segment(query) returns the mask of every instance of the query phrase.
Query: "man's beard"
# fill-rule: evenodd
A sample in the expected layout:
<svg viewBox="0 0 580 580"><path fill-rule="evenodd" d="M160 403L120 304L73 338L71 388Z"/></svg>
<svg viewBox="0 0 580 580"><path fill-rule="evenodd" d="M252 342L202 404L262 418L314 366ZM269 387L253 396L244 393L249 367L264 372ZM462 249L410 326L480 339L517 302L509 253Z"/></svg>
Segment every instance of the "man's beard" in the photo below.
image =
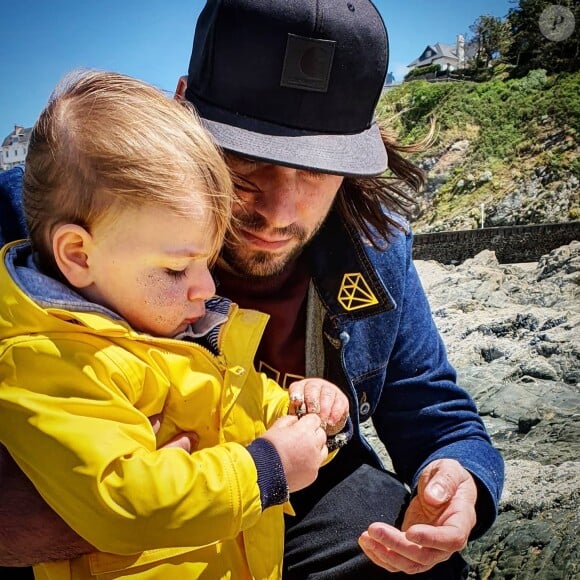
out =
<svg viewBox="0 0 580 580"><path fill-rule="evenodd" d="M322 219L310 234L303 228L295 224L282 228L274 228L271 232L280 236L290 237L297 243L285 253L276 253L252 249L248 249L242 241L227 239L221 253L221 260L237 275L245 277L261 278L278 275L301 254L307 244L322 224ZM266 230L265 220L259 214L238 216L236 220L240 227L248 232L257 234Z"/></svg>
<svg viewBox="0 0 580 580"><path fill-rule="evenodd" d="M232 244L226 242L221 253L220 260L224 262L233 273L248 278L261 278L278 275L285 269L288 264L297 258L304 248L304 244L299 244L286 254L273 254L269 252L256 250L254 251L244 251L243 246Z"/></svg>

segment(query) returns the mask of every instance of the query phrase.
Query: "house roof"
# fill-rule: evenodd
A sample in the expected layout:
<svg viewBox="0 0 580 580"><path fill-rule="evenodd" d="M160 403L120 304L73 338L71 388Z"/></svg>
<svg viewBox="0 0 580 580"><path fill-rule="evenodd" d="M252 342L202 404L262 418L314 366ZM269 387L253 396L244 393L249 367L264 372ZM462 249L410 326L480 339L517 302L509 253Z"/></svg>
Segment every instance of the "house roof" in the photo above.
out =
<svg viewBox="0 0 580 580"><path fill-rule="evenodd" d="M17 127L19 128L14 130L2 141L2 147L7 147L14 143L14 138L17 137L19 143L25 143L29 141L30 135L32 128L27 128Z"/></svg>
<svg viewBox="0 0 580 580"><path fill-rule="evenodd" d="M448 58L457 61L458 59L455 45L454 46L438 42L431 45L427 45L419 57L409 64L408 67L414 67L429 64L434 61L441 58Z"/></svg>

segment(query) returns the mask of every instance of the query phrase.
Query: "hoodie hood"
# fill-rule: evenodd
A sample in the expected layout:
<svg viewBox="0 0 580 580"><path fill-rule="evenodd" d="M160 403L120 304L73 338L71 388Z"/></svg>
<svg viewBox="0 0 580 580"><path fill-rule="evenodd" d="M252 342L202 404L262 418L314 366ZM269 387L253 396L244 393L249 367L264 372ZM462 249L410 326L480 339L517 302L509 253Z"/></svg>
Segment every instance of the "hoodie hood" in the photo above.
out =
<svg viewBox="0 0 580 580"><path fill-rule="evenodd" d="M30 243L21 241L9 244L3 248L0 257L0 284L3 296L0 305L0 340L28 334L62 332L70 332L72 323L76 325L75 332L85 332L114 337L143 334L131 328L127 321L111 310L101 305L89 301L76 291L65 284L42 273L35 263ZM213 350L217 350L218 329L227 319L231 304L228 299L216 297L206 302L206 315L187 330L175 338L193 340L205 337L210 341Z"/></svg>

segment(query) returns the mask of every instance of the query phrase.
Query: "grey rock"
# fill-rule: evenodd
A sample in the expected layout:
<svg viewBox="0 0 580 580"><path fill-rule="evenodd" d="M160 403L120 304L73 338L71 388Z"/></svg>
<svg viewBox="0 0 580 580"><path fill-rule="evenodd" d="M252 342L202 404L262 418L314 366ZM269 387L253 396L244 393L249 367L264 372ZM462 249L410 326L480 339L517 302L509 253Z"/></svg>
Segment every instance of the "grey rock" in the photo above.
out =
<svg viewBox="0 0 580 580"><path fill-rule="evenodd" d="M491 437L506 461L506 482L497 521L489 532L468 546L464 553L471 565L470 579L565 579L580 578L579 498L580 494L580 287L580 242L574 242L545 255L536 264L499 264L492 252L484 252L458 266L416 261L416 266L430 302L436 323L447 347L449 358L458 371L458 381L474 398ZM389 461L369 422L362 428L381 456Z"/></svg>
<svg viewBox="0 0 580 580"><path fill-rule="evenodd" d="M493 177L493 173L489 170L486 170L480 175L478 179L478 183L485 183L491 181Z"/></svg>

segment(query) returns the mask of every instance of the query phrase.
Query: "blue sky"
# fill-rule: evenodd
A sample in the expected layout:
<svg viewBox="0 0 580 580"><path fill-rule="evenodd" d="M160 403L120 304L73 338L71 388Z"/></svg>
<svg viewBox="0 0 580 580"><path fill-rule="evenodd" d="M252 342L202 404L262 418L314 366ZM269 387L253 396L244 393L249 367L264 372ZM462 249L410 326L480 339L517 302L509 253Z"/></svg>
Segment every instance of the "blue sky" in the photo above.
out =
<svg viewBox="0 0 580 580"><path fill-rule="evenodd" d="M172 93L178 77L187 72L195 22L203 4L202 0L11 0L3 3L0 11L2 38L0 45L0 141L13 130L14 125L32 126L56 83L67 72L78 67L96 68L121 72L144 80ZM488 14L504 17L513 3L507 0L376 0L375 4L383 16L389 31L391 52L389 70L400 80L407 64L419 56L425 46L438 42L454 44L457 33L467 34L470 26L479 15Z"/></svg>

